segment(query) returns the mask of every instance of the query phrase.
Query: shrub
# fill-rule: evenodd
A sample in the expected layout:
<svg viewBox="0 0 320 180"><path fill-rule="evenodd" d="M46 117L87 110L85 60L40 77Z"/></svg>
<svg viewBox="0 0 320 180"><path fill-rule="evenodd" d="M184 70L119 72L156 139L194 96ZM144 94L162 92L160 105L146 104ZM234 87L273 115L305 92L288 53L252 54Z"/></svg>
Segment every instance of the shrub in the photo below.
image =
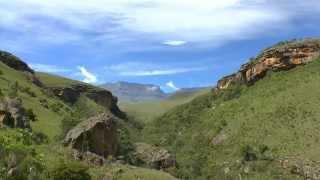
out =
<svg viewBox="0 0 320 180"><path fill-rule="evenodd" d="M47 100L45 99L40 99L39 101L42 106L47 109L49 108L49 104Z"/></svg>
<svg viewBox="0 0 320 180"><path fill-rule="evenodd" d="M246 161L254 161L258 159L257 155L254 149L254 147L253 149L250 145L246 145L248 146L243 147L242 151L243 159Z"/></svg>
<svg viewBox="0 0 320 180"><path fill-rule="evenodd" d="M50 105L50 109L53 109L51 110L57 113L59 113L61 109L63 106L63 104L59 102L55 103Z"/></svg>
<svg viewBox="0 0 320 180"><path fill-rule="evenodd" d="M61 125L62 133L61 137L62 135L61 139L62 137L63 139L68 132L70 130L74 127L79 123L81 122L81 120L74 117L73 114L70 116L65 116L62 120Z"/></svg>
<svg viewBox="0 0 320 180"><path fill-rule="evenodd" d="M48 136L43 133L39 132L34 132L33 134L33 138L32 136L34 143L35 143L39 145L40 144L45 144L49 143L49 139Z"/></svg>
<svg viewBox="0 0 320 180"><path fill-rule="evenodd" d="M63 161L61 161L50 173L51 178L54 180L91 180L91 178L88 172L88 167L78 162L69 162L67 163Z"/></svg>
<svg viewBox="0 0 320 180"><path fill-rule="evenodd" d="M23 130L20 130L0 136L0 179L14 180L19 179L17 180L40 179L47 179L46 174L46 169L41 155L37 153L35 149L31 145L33 144L32 139L32 133L28 131Z"/></svg>
<svg viewBox="0 0 320 180"><path fill-rule="evenodd" d="M32 91L30 87L20 87L20 89L19 87L20 91L25 93L32 97L36 97L36 93Z"/></svg>
<svg viewBox="0 0 320 180"><path fill-rule="evenodd" d="M0 70L0 75L3 75L3 71Z"/></svg>
<svg viewBox="0 0 320 180"><path fill-rule="evenodd" d="M118 130L119 136L119 149L118 154L124 157L123 161L124 160L128 162L134 163L132 157L133 157L133 153L132 155L134 149L133 145L131 141L130 134L127 128L122 128Z"/></svg>
<svg viewBox="0 0 320 180"><path fill-rule="evenodd" d="M14 98L18 96L19 85L17 81L16 81L10 86L9 91L9 96L10 98Z"/></svg>
<svg viewBox="0 0 320 180"><path fill-rule="evenodd" d="M34 113L32 109L27 109L26 111L26 115L30 121L34 122L38 120L36 115Z"/></svg>

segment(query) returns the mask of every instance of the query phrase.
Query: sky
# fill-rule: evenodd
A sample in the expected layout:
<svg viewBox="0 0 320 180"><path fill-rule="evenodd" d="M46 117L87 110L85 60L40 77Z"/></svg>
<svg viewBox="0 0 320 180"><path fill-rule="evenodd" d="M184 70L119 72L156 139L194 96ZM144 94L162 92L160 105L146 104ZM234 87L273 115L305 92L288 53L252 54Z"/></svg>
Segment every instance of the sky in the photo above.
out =
<svg viewBox="0 0 320 180"><path fill-rule="evenodd" d="M10 52L18 56L30 65L35 70L59 75L97 85L109 82L125 81L158 85L168 92L190 87L215 86L217 80L224 76L234 72L251 57L255 56L263 49L280 41L298 38L320 37L320 0L174 0L40 0L0 0L0 49Z"/></svg>

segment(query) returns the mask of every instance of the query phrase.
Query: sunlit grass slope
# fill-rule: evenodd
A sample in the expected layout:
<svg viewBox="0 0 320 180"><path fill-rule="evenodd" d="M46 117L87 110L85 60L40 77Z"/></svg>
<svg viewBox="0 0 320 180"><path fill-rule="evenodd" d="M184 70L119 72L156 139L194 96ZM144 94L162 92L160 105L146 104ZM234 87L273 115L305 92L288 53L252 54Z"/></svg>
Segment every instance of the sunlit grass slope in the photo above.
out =
<svg viewBox="0 0 320 180"><path fill-rule="evenodd" d="M188 103L175 108L148 125L144 130L144 140L167 147L176 154L177 160L180 168L178 173L181 178L192 179L233 179L241 177L245 179L296 179L297 176L290 174L290 168L286 171L278 165L279 160L285 158L301 159L302 162L310 160L320 162L320 108L320 59L306 65L287 71L272 73L252 86L248 87L242 86L235 86L228 90L221 91L216 94L212 92L201 96Z"/></svg>

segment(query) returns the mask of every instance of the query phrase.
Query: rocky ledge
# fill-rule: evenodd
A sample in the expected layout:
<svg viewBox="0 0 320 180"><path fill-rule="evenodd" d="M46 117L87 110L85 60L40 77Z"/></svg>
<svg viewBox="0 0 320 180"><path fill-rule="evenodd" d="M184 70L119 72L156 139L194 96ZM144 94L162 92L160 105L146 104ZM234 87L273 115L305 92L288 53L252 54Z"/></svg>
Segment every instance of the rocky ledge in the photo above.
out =
<svg viewBox="0 0 320 180"><path fill-rule="evenodd" d="M111 112L115 115L121 118L125 118L125 114L121 111L117 105L118 100L117 97L113 96L111 92L107 90L100 88L94 87L90 85L84 84L76 84L69 87L51 87L50 90L58 97L65 102L72 104L74 104L82 94L98 104L106 108L106 110Z"/></svg>
<svg viewBox="0 0 320 180"><path fill-rule="evenodd" d="M258 56L254 58L248 63L242 65L239 71L231 75L225 77L218 81L217 89L227 89L230 85L237 84L241 84L252 85L257 81L261 79L266 75L268 71L276 71L287 70L297 67L295 66L303 65L316 59L320 56L320 39L309 39L307 40L302 40L289 42L281 44L265 50Z"/></svg>

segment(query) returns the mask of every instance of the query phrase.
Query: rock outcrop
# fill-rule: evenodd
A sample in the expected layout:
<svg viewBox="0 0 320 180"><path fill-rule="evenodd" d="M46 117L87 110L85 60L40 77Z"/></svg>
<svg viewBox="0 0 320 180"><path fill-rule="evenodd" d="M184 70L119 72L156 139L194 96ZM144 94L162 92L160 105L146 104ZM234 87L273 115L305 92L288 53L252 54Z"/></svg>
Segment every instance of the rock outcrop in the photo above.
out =
<svg viewBox="0 0 320 180"><path fill-rule="evenodd" d="M81 94L81 92L77 91L77 90L71 87L53 87L49 89L53 92L53 94L59 98L63 101L67 103L73 104L77 101Z"/></svg>
<svg viewBox="0 0 320 180"><path fill-rule="evenodd" d="M16 99L4 98L4 99L0 101L0 128L2 127L21 128L30 128L30 125L29 120L26 114L26 110L23 107L20 100Z"/></svg>
<svg viewBox="0 0 320 180"><path fill-rule="evenodd" d="M151 145L144 143L135 143L134 146L135 148L134 157L140 166L147 166L145 167L161 170L159 169L165 170L169 168L173 168L176 167L176 161L175 159L166 149L152 145Z"/></svg>
<svg viewBox="0 0 320 180"><path fill-rule="evenodd" d="M0 51L0 62L1 62L14 69L20 71L30 72L30 73L34 74L34 71L24 62L17 57L9 53L4 51Z"/></svg>
<svg viewBox="0 0 320 180"><path fill-rule="evenodd" d="M280 45L267 49L261 53L258 57L254 59L250 62L241 66L240 70L236 73L225 77L218 81L217 89L224 89L228 88L231 84L242 84L251 85L262 78L266 75L268 71L275 71L288 70L300 65L303 65L320 57L320 40L311 39L307 40L295 41Z"/></svg>
<svg viewBox="0 0 320 180"><path fill-rule="evenodd" d="M75 127L69 131L64 141L64 144L81 153L86 153L88 152L96 154L105 158L109 156L115 156L117 152L118 146L117 127L117 123L118 119L110 113L103 113L87 120L82 122Z"/></svg>
<svg viewBox="0 0 320 180"><path fill-rule="evenodd" d="M50 88L53 93L58 97L65 102L72 104L74 104L82 94L98 104L104 107L115 115L121 118L125 118L125 114L121 111L117 105L118 100L117 97L113 96L111 92L104 89L95 87L85 84L76 84L69 87L52 87Z"/></svg>

